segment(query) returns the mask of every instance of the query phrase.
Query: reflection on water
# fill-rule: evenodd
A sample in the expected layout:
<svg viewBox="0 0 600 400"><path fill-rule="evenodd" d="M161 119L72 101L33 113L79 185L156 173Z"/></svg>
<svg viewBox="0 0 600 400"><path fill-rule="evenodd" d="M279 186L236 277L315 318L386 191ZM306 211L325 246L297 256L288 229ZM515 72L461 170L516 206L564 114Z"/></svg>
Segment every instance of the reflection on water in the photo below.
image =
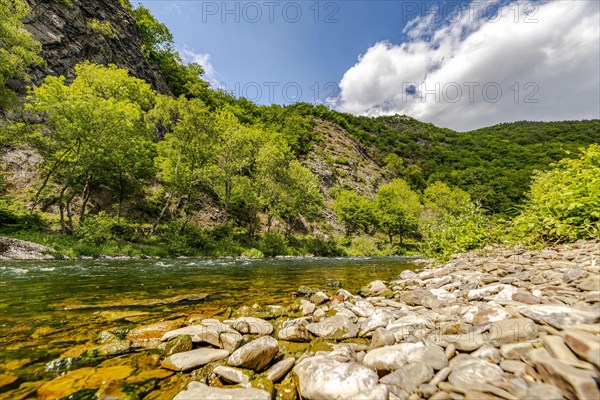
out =
<svg viewBox="0 0 600 400"><path fill-rule="evenodd" d="M100 331L120 327L127 328L176 315L205 314L223 307L258 304L262 305L290 303L297 288L302 285L326 289L337 281L347 290L355 292L363 285L375 279L388 280L397 277L402 270L415 267L409 260L398 258L356 258L316 259L290 260L207 260L191 259L169 260L26 261L14 262L0 262L0 374L7 372L17 373L25 380L35 380L51 378L45 370L45 363L55 358L70 347L95 339ZM155 304L160 301L178 296L194 298L203 293L211 294L208 298L199 302L170 302L166 304Z"/></svg>

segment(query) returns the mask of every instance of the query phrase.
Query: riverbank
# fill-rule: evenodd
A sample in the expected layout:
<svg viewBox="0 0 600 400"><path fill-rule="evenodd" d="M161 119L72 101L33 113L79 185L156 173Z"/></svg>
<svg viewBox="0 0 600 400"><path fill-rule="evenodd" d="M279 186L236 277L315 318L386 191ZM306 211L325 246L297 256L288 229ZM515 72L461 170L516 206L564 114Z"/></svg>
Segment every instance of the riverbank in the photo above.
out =
<svg viewBox="0 0 600 400"><path fill-rule="evenodd" d="M293 304L244 306L235 310L222 310L211 315L174 315L160 322L131 329L101 332L96 342L74 348L48 364L48 368L69 372L50 381L8 391L8 398L28 390L44 399L63 397L79 392L103 398L118 398L125 393L149 399L169 398L186 399L229 397L235 399L343 399L484 399L493 398L516 399L596 399L600 395L595 379L599 378L600 257L598 241L581 241L574 244L536 251L515 250L457 256L442 266L428 266L420 272L404 271L396 280L371 282L356 295L345 290L315 290L301 287ZM2 377L4 383L11 379L9 374Z"/></svg>

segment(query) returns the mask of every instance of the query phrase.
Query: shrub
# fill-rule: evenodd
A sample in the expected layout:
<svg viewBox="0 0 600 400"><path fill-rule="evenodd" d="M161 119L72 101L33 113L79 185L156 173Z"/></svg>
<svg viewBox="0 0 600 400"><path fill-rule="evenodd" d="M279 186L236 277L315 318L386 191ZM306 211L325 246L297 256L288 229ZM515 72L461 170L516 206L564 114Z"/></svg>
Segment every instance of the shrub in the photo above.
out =
<svg viewBox="0 0 600 400"><path fill-rule="evenodd" d="M420 221L420 230L422 235L421 254L427 257L436 259L439 261L447 261L450 255L479 248L491 242L490 225L489 221L481 208L473 204L467 204L461 208L460 212L452 213L447 213L436 217L430 214L428 215L426 210Z"/></svg>
<svg viewBox="0 0 600 400"><path fill-rule="evenodd" d="M242 252L241 257L246 258L259 259L264 258L264 254L259 250L254 248L252 248Z"/></svg>
<svg viewBox="0 0 600 400"><path fill-rule="evenodd" d="M286 238L282 234L278 233L267 233L263 235L260 241L260 249L266 257L272 257L278 255L285 255L288 253L287 244Z"/></svg>
<svg viewBox="0 0 600 400"><path fill-rule="evenodd" d="M353 256L375 256L379 255L379 248L378 250L376 239L370 236L359 236L352 238L350 246L347 251L348 255Z"/></svg>
<svg viewBox="0 0 600 400"><path fill-rule="evenodd" d="M112 25L109 21L102 22L96 19L92 19L92 20L87 22L87 27L92 31L97 34L101 35L108 38L115 38L115 33L114 29Z"/></svg>
<svg viewBox="0 0 600 400"><path fill-rule="evenodd" d="M81 243L92 246L96 246L104 244L113 239L112 227L115 225L115 220L110 216L104 212L100 212L99 214L85 218L78 226L75 233Z"/></svg>
<svg viewBox="0 0 600 400"><path fill-rule="evenodd" d="M587 238L592 238L600 236L600 145L594 144L583 150L579 158L575 159L566 158L554 164L550 171L543 173L538 173L534 178L528 197L527 204L522 212L514 221L514 235L518 238L523 238L530 241L551 242L567 242Z"/></svg>

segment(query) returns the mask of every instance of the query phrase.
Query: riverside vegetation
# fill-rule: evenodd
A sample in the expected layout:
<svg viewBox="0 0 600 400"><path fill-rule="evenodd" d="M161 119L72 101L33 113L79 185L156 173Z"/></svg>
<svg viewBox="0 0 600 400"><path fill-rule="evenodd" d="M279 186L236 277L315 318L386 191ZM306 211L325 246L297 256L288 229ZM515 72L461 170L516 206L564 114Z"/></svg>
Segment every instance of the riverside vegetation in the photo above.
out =
<svg viewBox="0 0 600 400"><path fill-rule="evenodd" d="M260 106L209 87L201 77L201 65L185 65L173 47L172 33L142 6L134 7L126 1L114 5L136 22L142 55L161 71L170 93L158 93L146 82L113 65L104 66L88 62L77 64L71 78L48 76L18 101L14 81L27 82L27 67L44 62L38 55L40 47L19 21L29 12L23 0L14 0L0 14L3 31L8 32L3 43L2 96L3 118L0 125L4 172L0 182L0 234L48 245L56 256L96 256L100 255L155 256L241 255L255 257L282 255L368 255L419 254L444 259L456 252L474 249L493 242L552 243L598 236L598 149L599 121L505 124L468 133L455 132L401 116L373 118L351 116L308 104ZM110 22L94 19L83 25L93 35L107 41L119 40ZM332 156L336 141L357 149L348 156ZM78 2L55 4L56 10L79 8ZM565 157L546 173L552 162Z"/></svg>

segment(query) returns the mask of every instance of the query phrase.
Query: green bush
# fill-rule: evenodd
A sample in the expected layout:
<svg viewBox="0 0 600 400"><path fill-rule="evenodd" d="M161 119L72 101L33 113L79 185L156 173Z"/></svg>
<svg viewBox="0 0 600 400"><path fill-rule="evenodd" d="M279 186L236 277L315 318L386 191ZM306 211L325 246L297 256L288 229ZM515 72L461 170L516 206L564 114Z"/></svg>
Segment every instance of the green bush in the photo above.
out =
<svg viewBox="0 0 600 400"><path fill-rule="evenodd" d="M38 231L44 228L46 225L40 215L36 213L31 213L23 208L16 205L4 201L0 201L0 233L9 233L21 230L29 230Z"/></svg>
<svg viewBox="0 0 600 400"><path fill-rule="evenodd" d="M594 144L583 150L579 158L575 159L566 158L554 164L552 169L545 173L538 173L534 178L524 210L514 221L514 233L515 237L535 242L568 242L588 238L595 238L600 236L600 145Z"/></svg>
<svg viewBox="0 0 600 400"><path fill-rule="evenodd" d="M352 238L350 246L347 250L348 255L353 256L379 256L379 251L376 239L370 236L359 236Z"/></svg>
<svg viewBox="0 0 600 400"><path fill-rule="evenodd" d="M245 258L260 259L264 258L264 254L259 250L254 248L252 248L242 252L241 257Z"/></svg>
<svg viewBox="0 0 600 400"><path fill-rule="evenodd" d="M422 236L422 242L420 248L422 255L429 258L433 258L439 261L447 261L452 254L464 252L482 247L493 241L491 234L491 225L489 220L481 208L473 204L468 204L456 213L446 213L441 216L433 217L425 215L421 218L420 225L420 229Z"/></svg>
<svg viewBox="0 0 600 400"><path fill-rule="evenodd" d="M108 242L114 238L112 231L112 229L115 224L115 220L110 216L104 212L100 212L99 214L87 217L79 224L75 232L76 236L82 244L93 246L98 246Z"/></svg>
<svg viewBox="0 0 600 400"><path fill-rule="evenodd" d="M271 257L279 255L284 255L288 254L287 242L285 237L279 233L267 233L263 235L260 241L260 249L266 257Z"/></svg>

